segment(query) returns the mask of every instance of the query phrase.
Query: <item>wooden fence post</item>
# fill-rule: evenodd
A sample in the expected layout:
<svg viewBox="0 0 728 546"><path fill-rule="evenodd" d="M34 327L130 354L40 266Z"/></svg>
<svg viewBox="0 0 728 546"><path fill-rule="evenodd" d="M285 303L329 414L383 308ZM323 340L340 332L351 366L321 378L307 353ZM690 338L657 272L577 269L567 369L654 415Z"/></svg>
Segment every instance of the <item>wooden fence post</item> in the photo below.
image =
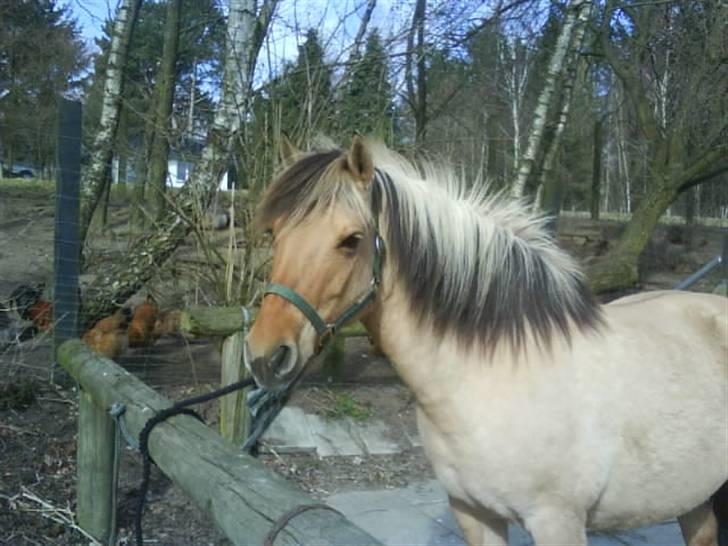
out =
<svg viewBox="0 0 728 546"><path fill-rule="evenodd" d="M251 389L244 389L228 395L220 399L220 411L219 426L221 436L236 445L242 444L249 434L250 426L250 414L249 409L245 402L245 394ZM239 331L225 338L223 342L221 364L221 385L225 386L239 381L246 378L248 374L243 361L243 348L245 335L245 331Z"/></svg>
<svg viewBox="0 0 728 546"><path fill-rule="evenodd" d="M96 405L88 392L81 390L79 403L77 447L77 516L78 524L101 543L107 544L111 535L115 533L114 524L115 516L114 479L115 434L115 424L107 412Z"/></svg>

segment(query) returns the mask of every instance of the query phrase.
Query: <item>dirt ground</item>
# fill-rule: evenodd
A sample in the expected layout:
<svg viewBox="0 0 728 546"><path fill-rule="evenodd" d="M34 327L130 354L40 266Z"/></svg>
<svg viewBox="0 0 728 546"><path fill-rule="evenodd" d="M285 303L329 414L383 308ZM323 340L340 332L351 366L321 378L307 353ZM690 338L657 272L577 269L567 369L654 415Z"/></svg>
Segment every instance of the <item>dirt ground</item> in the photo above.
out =
<svg viewBox="0 0 728 546"><path fill-rule="evenodd" d="M52 358L52 340L46 335L0 349L0 545L78 545L91 543L73 524L77 398L76 389L55 387L47 381ZM332 374L315 367L295 395L294 403L328 416L343 411L364 419L381 419L394 429L414 429L414 400L406 388L401 385L387 363L371 354L365 339L349 340L341 368ZM262 460L316 498L322 498L335 492L359 489L398 487L433 476L420 448L393 456L319 458L312 455L261 454ZM53 204L46 191L4 191L0 187L0 302L4 301L16 285L50 281L53 259ZM219 382L219 353L216 343L205 339L192 342L169 336L150 349L133 351L120 358L118 362L171 399L179 399L212 388ZM145 536L159 545L218 545L229 544L175 485L155 469L145 517ZM689 248L684 228L661 225L649 249L643 267L647 275L644 288L669 288L720 252L722 241L718 228L697 228ZM596 225L581 219L564 218L559 226L563 245L583 260L604 251L619 229L619 224L606 222ZM132 544L131 523L142 468L137 454L127 449L123 456L120 475L119 544ZM120 228L93 242L97 257L109 249L122 249L129 243L117 233L123 226L119 209L110 211ZM176 283L172 289L156 279L156 294L192 289L171 274ZM206 421L215 427L216 407L213 402L200 410ZM709 290L714 276L697 285L695 290ZM188 293L183 302L200 301L199 293Z"/></svg>

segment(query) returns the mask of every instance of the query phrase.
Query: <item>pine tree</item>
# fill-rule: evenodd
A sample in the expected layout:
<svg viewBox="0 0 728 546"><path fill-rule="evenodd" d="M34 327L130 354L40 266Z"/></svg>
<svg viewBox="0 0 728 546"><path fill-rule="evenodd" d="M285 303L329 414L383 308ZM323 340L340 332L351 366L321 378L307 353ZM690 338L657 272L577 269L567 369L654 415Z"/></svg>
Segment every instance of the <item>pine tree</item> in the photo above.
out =
<svg viewBox="0 0 728 546"><path fill-rule="evenodd" d="M303 44L299 46L297 61L285 68L282 76L271 84L271 104L275 118L280 118L280 127L291 135L297 135L307 142L315 132L329 132L333 126L332 91L332 68L325 62L324 51L315 29L309 29Z"/></svg>
<svg viewBox="0 0 728 546"><path fill-rule="evenodd" d="M345 133L354 131L379 137L386 141L392 141L393 100L386 52L379 34L375 29L367 38L364 54L361 58L354 58L341 100L339 116L340 120L340 130Z"/></svg>

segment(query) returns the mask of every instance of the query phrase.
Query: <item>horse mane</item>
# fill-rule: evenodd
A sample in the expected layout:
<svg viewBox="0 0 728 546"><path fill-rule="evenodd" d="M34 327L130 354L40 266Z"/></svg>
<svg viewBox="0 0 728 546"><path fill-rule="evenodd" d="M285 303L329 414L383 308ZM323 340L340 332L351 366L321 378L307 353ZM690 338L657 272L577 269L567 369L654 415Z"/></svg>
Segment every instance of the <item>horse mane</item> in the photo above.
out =
<svg viewBox="0 0 728 546"><path fill-rule="evenodd" d="M469 187L452 171L425 162L421 172L410 162L382 145L369 143L375 169L372 195L381 202L379 224L387 247L386 258L406 291L412 311L421 323L429 322L440 335L451 334L468 346L476 344L490 352L504 339L516 350L522 348L530 336L536 343L549 346L555 332L569 341L573 327L583 330L595 329L603 322L600 309L574 260L558 247L546 227L547 217L531 213L524 203L508 199L499 194L489 195L485 184L476 183ZM258 222L269 225L275 218L301 219L318 207L342 202L372 225L371 204L342 172L346 154L341 149L306 154L281 174L268 189L258 209Z"/></svg>

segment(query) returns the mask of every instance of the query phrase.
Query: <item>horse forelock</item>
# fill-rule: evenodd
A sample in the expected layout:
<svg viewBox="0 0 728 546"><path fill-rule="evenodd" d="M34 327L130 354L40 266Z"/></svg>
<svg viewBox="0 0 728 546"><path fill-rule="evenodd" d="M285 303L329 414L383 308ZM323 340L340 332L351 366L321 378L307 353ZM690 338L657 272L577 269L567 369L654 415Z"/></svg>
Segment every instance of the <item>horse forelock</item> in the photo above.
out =
<svg viewBox="0 0 728 546"><path fill-rule="evenodd" d="M351 181L342 176L344 152L338 148L332 150L309 153L304 155L281 172L267 189L256 211L256 225L260 228L269 228L275 220L282 219L285 225L291 227L315 210L323 209L334 203L347 205L351 212L358 214L366 223L371 220L367 203Z"/></svg>

